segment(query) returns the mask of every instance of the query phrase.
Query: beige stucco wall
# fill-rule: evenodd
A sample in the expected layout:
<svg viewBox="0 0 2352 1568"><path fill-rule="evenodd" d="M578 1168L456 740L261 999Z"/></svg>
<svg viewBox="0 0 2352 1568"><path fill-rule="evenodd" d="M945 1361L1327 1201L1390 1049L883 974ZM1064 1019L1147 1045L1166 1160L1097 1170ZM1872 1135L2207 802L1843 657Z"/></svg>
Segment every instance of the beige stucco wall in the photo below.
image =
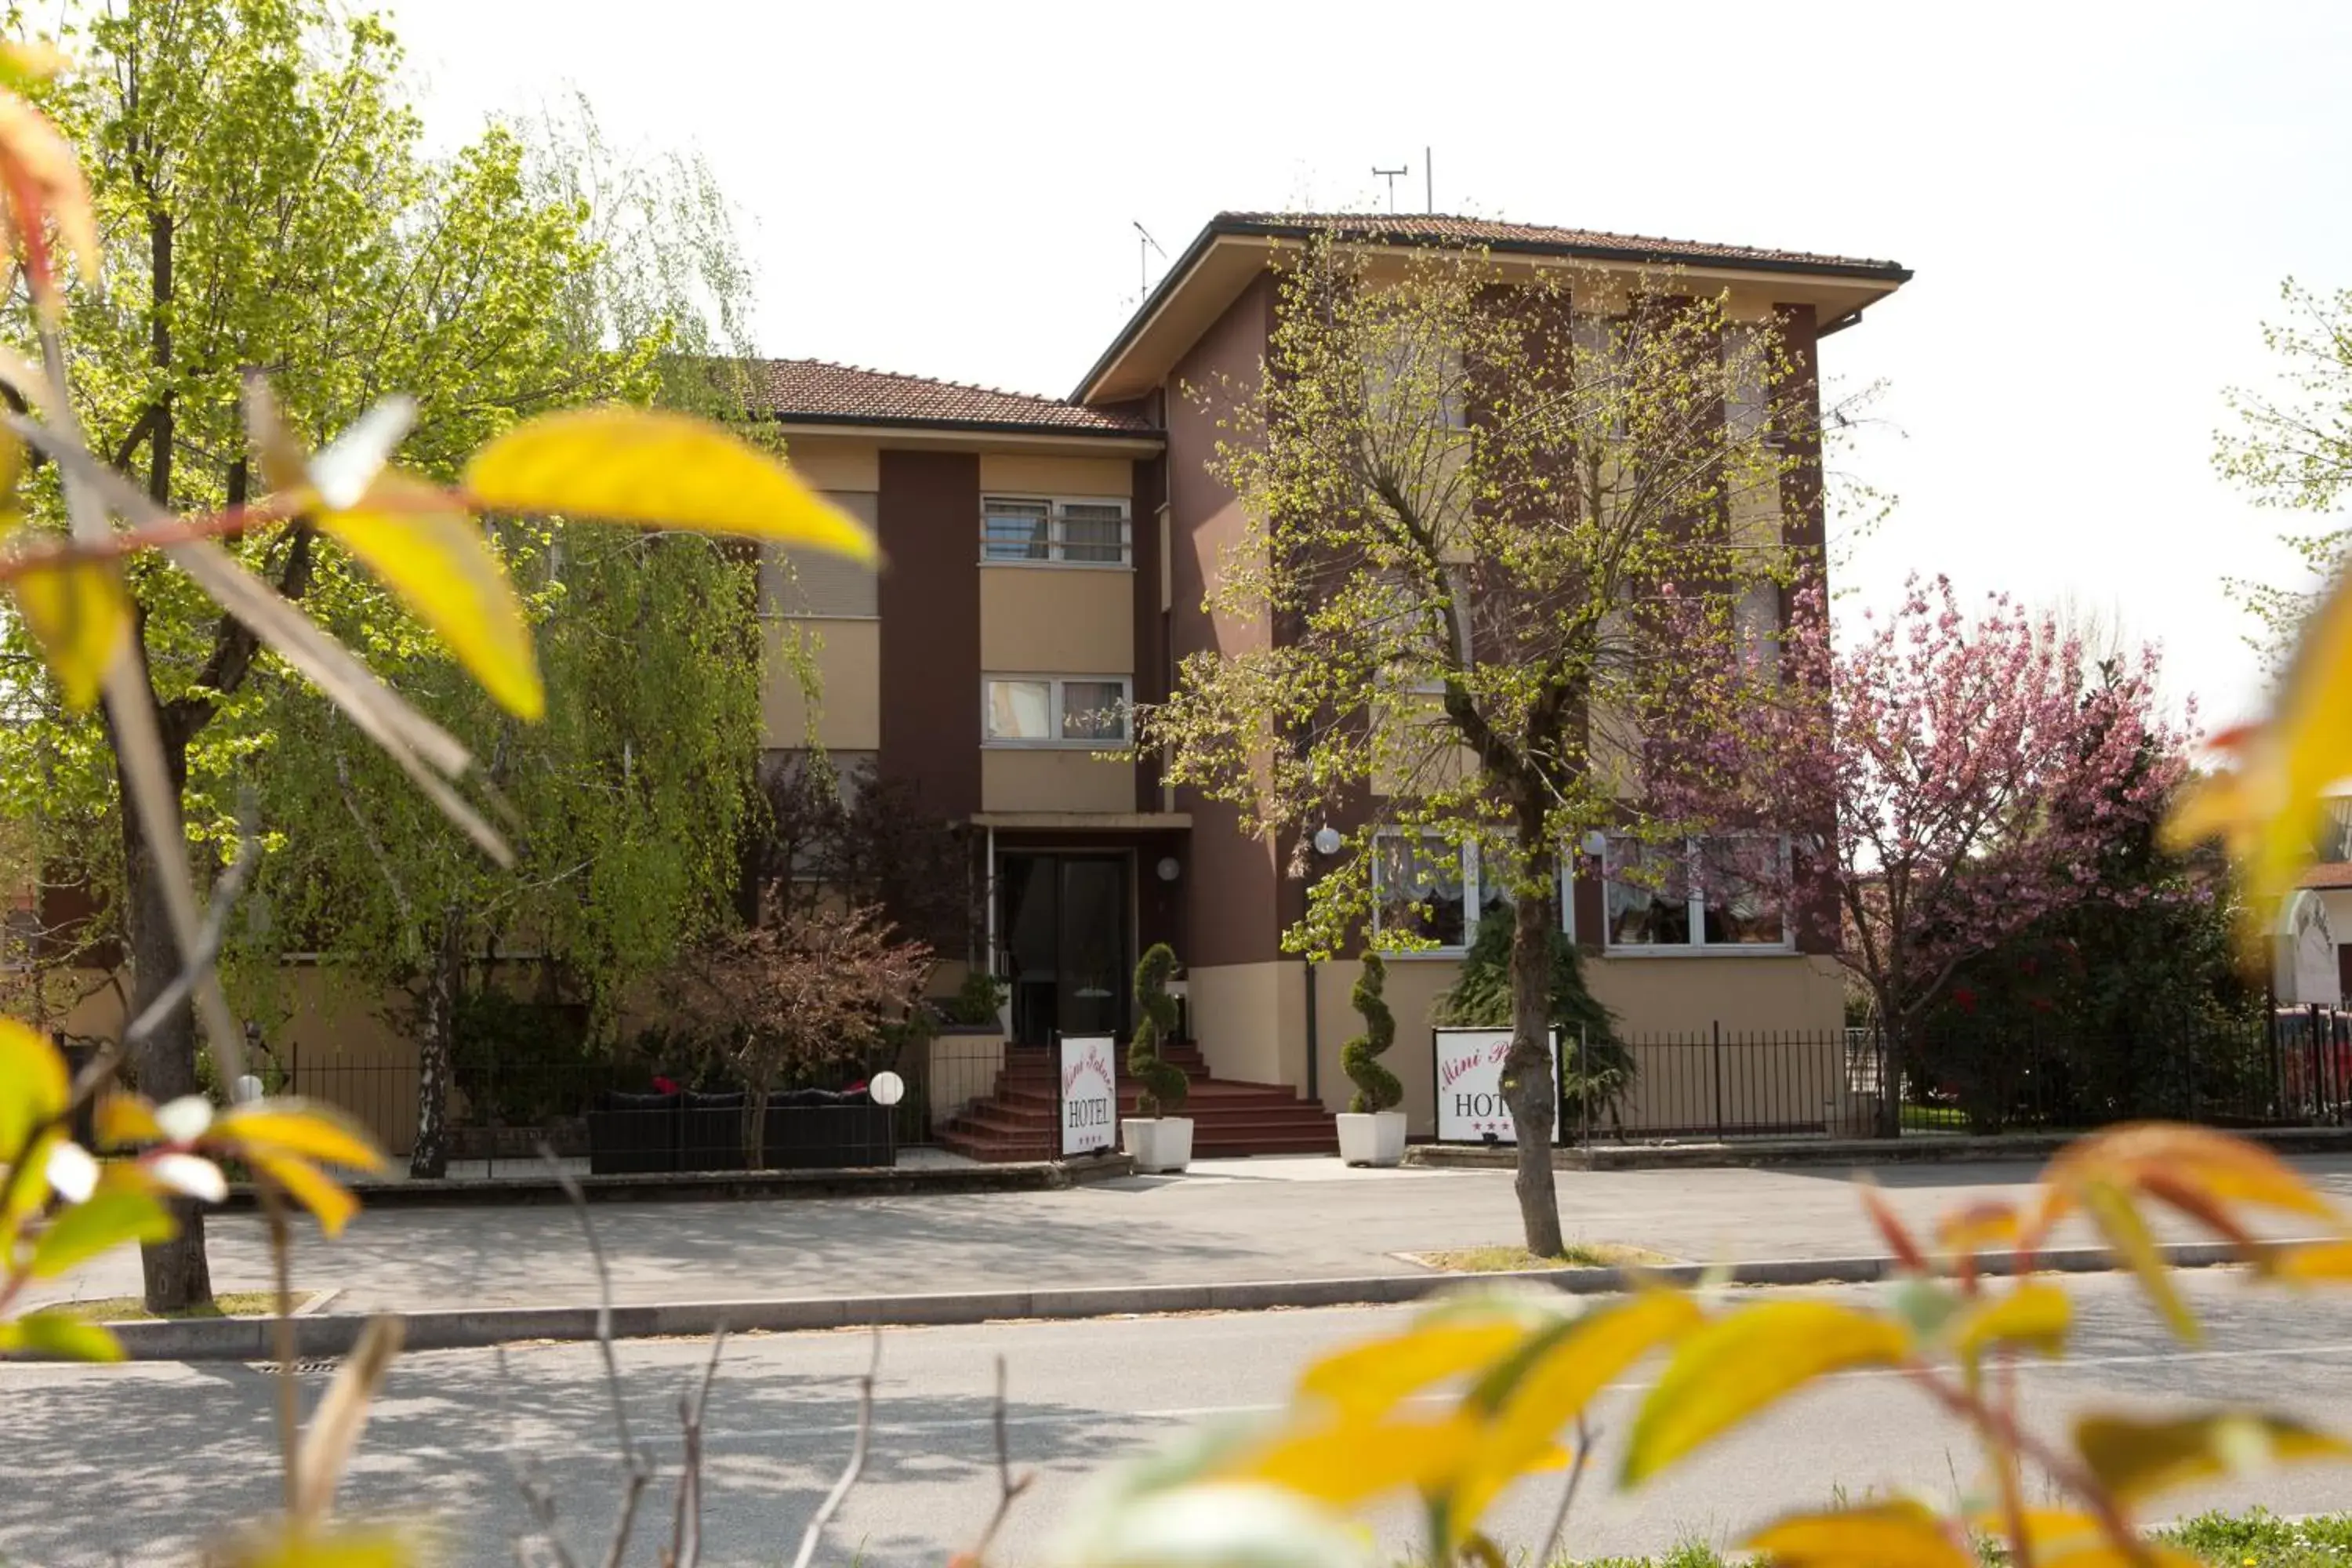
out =
<svg viewBox="0 0 2352 1568"><path fill-rule="evenodd" d="M793 438L787 447L787 459L805 481L817 489L876 491L879 489L878 447L870 442L841 441L805 437Z"/></svg>
<svg viewBox="0 0 2352 1568"><path fill-rule="evenodd" d="M1066 499L1129 499L1134 488L1132 465L1129 459L1004 453L982 453L980 459L980 484L983 493L1038 495Z"/></svg>
<svg viewBox="0 0 2352 1568"><path fill-rule="evenodd" d="M1136 784L1132 763L1102 761L1083 749L1041 748L983 748L982 763L982 805L984 811L1132 812L1135 808Z"/></svg>
<svg viewBox="0 0 2352 1568"><path fill-rule="evenodd" d="M1748 956L1710 953L1704 955L1587 957L1584 973L1591 992L1619 1016L1622 1035L1703 1033L1719 1023L1727 1032L1833 1031L1843 1028L1844 993L1842 971L1834 959L1819 955L1778 953Z"/></svg>
<svg viewBox="0 0 2352 1568"><path fill-rule="evenodd" d="M1187 969L1189 1022L1213 1075L1218 1079L1301 1087L1305 1084L1304 992L1302 968L1295 959Z"/></svg>
<svg viewBox="0 0 2352 1568"><path fill-rule="evenodd" d="M764 745L794 749L807 744L808 700L795 671L784 662L781 650L786 637L800 637L814 660L819 682L816 720L816 742L829 749L875 751L880 745L880 622L866 620L825 620L773 624L764 628L768 653L763 667L761 711Z"/></svg>
<svg viewBox="0 0 2352 1568"><path fill-rule="evenodd" d="M1135 650L1133 574L1127 569L1034 565L992 565L980 569L982 670L986 673L1075 675L1131 675Z"/></svg>

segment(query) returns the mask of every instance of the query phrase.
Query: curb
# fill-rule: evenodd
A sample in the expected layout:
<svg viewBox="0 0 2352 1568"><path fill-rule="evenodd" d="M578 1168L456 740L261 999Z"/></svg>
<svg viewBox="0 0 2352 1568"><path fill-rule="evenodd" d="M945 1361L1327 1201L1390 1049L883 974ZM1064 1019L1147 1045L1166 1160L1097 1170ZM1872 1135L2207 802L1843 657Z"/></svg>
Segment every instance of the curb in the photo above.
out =
<svg viewBox="0 0 2352 1568"><path fill-rule="evenodd" d="M1725 1267L1677 1263L1642 1269L1591 1268L1471 1275L1436 1273L1208 1284L1122 1286L985 1292L701 1301L613 1307L610 1328L614 1338L702 1337L719 1331L792 1332L871 1327L967 1326L983 1322L1401 1304L1478 1284L1544 1286L1575 1296L1628 1290L1638 1279L1685 1285L1793 1286L1871 1283L1899 1273L1899 1260L1888 1256L1751 1261ZM580 1342L596 1339L598 1309L588 1307L457 1309L407 1312L405 1343L410 1350L477 1349L523 1341ZM272 1360L274 1319L226 1318L109 1324L131 1359L140 1361ZM297 1317L293 1321L297 1354L306 1360L348 1353L368 1319L358 1313ZM2176 1268L2209 1268L2243 1261L2240 1249L2227 1243L2174 1243L2158 1247L2164 1261ZM2042 1254L2035 1260L2042 1270L2069 1273L2113 1272L2115 1260L2099 1248L2072 1248ZM2015 1273L2012 1258L1981 1258L1982 1273Z"/></svg>
<svg viewBox="0 0 2352 1568"><path fill-rule="evenodd" d="M2082 1136L2075 1133L1974 1135L1913 1133L1894 1139L1802 1139L1561 1147L1553 1150L1554 1169L1579 1172L1822 1165L1951 1164L2046 1160ZM2352 1152L2352 1128L2297 1128L2290 1129L2234 1129L2235 1134L2286 1155ZM1430 1169L1511 1169L1517 1166L1514 1147L1423 1144L1408 1147L1403 1163Z"/></svg>
<svg viewBox="0 0 2352 1568"><path fill-rule="evenodd" d="M903 1194L941 1195L1051 1191L1134 1174L1132 1158L1121 1152L1080 1162L1024 1162L962 1167L886 1167L745 1173L690 1173L573 1176L590 1202L769 1201ZM562 1185L550 1175L509 1179L425 1179L348 1184L367 1207L504 1205L568 1203ZM251 1209L256 1200L249 1184L234 1184L219 1209Z"/></svg>

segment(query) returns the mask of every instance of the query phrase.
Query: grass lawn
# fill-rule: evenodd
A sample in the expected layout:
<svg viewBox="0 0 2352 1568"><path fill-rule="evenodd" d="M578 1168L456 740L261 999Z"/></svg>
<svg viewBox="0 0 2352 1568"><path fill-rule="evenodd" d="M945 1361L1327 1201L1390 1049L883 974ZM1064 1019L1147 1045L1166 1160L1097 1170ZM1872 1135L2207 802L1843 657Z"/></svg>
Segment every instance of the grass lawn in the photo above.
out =
<svg viewBox="0 0 2352 1568"><path fill-rule="evenodd" d="M1966 1114L1959 1106L1922 1105L1906 1102L1900 1109L1900 1125L1905 1128L1959 1131L1966 1131L1968 1125Z"/></svg>
<svg viewBox="0 0 2352 1568"><path fill-rule="evenodd" d="M1561 1256L1542 1258L1518 1245L1498 1245L1416 1253L1407 1255L1428 1267L1448 1272L1489 1273L1576 1267L1609 1267L1636 1264L1659 1264L1675 1261L1668 1256L1634 1246L1609 1242L1570 1242Z"/></svg>
<svg viewBox="0 0 2352 1568"><path fill-rule="evenodd" d="M2337 1514L2289 1522L2259 1509L2245 1514L2208 1513L2156 1532L2157 1537L2217 1568L2352 1568L2352 1514ZM1617 1558L1583 1560L1581 1568L1729 1568L1726 1559L1706 1546L1689 1545L1659 1558ZM2000 1553L1987 1552L1987 1563L1999 1563Z"/></svg>
<svg viewBox="0 0 2352 1568"><path fill-rule="evenodd" d="M274 1291L221 1292L208 1307L159 1314L147 1311L141 1298L113 1297L55 1303L43 1309L86 1321L152 1321L158 1319L203 1319L273 1314L275 1310ZM298 1308L309 1293L297 1294L296 1304Z"/></svg>

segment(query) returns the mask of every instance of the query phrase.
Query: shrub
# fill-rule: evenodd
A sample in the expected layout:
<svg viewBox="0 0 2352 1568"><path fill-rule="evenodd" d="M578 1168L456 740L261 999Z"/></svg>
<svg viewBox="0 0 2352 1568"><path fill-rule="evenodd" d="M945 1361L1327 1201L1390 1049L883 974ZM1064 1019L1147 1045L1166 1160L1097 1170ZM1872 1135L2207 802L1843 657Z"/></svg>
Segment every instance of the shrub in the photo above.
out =
<svg viewBox="0 0 2352 1568"><path fill-rule="evenodd" d="M1384 1001L1385 966L1378 952L1367 952L1362 955L1362 973L1350 993L1350 1003L1365 1021L1365 1032L1348 1040L1342 1048L1340 1063L1357 1089L1349 1103L1350 1113L1375 1113L1390 1110L1400 1102L1402 1090L1398 1079L1377 1059L1393 1045L1395 1029L1392 1013Z"/></svg>
<svg viewBox="0 0 2352 1568"><path fill-rule="evenodd" d="M1128 1064L1129 1074L1139 1083L1138 1116L1150 1119L1182 1110L1189 1094L1189 1078L1181 1069L1164 1060L1158 1052L1161 1040L1171 1034L1176 1025L1176 1004L1165 988L1179 965L1171 949L1166 943L1156 943L1142 955L1134 976L1139 1020L1129 1047Z"/></svg>
<svg viewBox="0 0 2352 1568"><path fill-rule="evenodd" d="M1615 1017L1584 985L1579 952L1564 931L1551 932L1549 1017L1561 1034L1565 1126L1604 1116L1616 1124L1619 1104L1633 1084L1637 1070L1630 1051L1614 1032ZM1452 988L1440 996L1434 1016L1442 1026L1499 1028L1513 1026L1513 1005L1509 970L1512 931L1508 921L1482 921Z"/></svg>
<svg viewBox="0 0 2352 1568"><path fill-rule="evenodd" d="M968 973L955 995L940 1004L940 1010L946 1022L956 1025L982 1026L998 1024L1006 988L999 979L982 970L975 970Z"/></svg>

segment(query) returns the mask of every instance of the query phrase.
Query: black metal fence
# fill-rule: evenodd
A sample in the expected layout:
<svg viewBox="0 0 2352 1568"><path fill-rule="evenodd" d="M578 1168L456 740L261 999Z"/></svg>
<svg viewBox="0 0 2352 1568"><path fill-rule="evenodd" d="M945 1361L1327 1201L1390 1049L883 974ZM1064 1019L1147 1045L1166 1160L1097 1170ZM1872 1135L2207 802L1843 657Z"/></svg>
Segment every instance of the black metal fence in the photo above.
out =
<svg viewBox="0 0 2352 1568"><path fill-rule="evenodd" d="M1565 1137L1582 1142L1830 1136L1893 1137L2082 1130L2155 1117L2234 1128L2333 1125L2352 1121L2352 1014L2316 1008L2282 1011L2241 1024L2188 1026L2100 1035L2029 1029L1937 1027L1894 1044L1877 1030L1753 1033L1715 1027L1704 1034L1646 1036L1627 1038L1612 1058L1593 1057L1594 1093L1579 1093L1578 1042L1564 1042Z"/></svg>
<svg viewBox="0 0 2352 1568"><path fill-rule="evenodd" d="M968 1149L981 1158L1047 1158L1054 1133L1048 1076L1041 1112L1016 1091L1028 1087L1000 1037L949 1032L883 1055L874 1068L839 1068L772 1084L762 1105L749 1086L726 1075L623 1057L514 1064L488 1054L460 1055L438 1103L446 1175L497 1180L546 1174L542 1147L576 1173L637 1174L889 1165L913 1148ZM342 1110L372 1132L399 1167L409 1165L422 1121L419 1068L414 1060L368 1061L297 1051L272 1073L271 1091L311 1097ZM878 1103L871 1089L883 1071L898 1077L896 1103Z"/></svg>

